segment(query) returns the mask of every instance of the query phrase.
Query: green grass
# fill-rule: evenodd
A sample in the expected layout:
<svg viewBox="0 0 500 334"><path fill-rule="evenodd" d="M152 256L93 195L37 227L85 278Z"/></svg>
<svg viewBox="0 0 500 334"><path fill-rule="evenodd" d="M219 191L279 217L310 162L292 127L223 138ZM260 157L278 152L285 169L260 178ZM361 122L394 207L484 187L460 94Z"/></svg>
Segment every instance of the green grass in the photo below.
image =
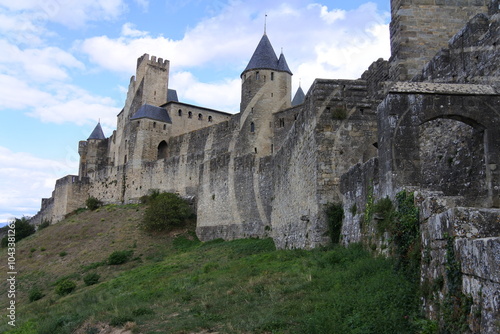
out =
<svg viewBox="0 0 500 334"><path fill-rule="evenodd" d="M70 221L58 223L19 243L19 266L25 269L19 276L17 315L17 326L14 331L4 322L0 324L0 333L54 334L95 332L102 323L120 327L132 321L133 333L196 333L214 331L222 333L415 333L423 327L418 317L418 282L412 282L395 269L394 260L374 257L358 245L345 248L338 246L327 249L305 250L276 250L272 239L245 239L226 242L220 239L204 243L200 242L192 231L180 231L171 235L153 236L145 234L133 224L123 225L123 217L135 214L140 217L141 209L116 206L111 213L106 209L99 213L88 211L72 217ZM129 247L133 249L136 259L118 266L109 265L105 259L114 252ZM68 294L60 296L54 292L56 286L66 279L76 281L76 289ZM31 248L38 243L46 243L48 251L39 255L40 259L29 258ZM87 286L83 280L91 272L99 275L98 283ZM66 235L78 235L80 239L73 239L63 245L58 230ZM41 298L30 302L28 292L36 290L40 292ZM73 250L62 260L58 254L63 246ZM110 222L103 227L100 221L101 214ZM88 247L91 240L96 246Z"/></svg>
<svg viewBox="0 0 500 334"><path fill-rule="evenodd" d="M392 261L381 258L373 258L358 245L345 249L340 247L329 250L304 251L300 250L276 251L272 240L247 239L228 242L216 241L183 248L158 263L151 263L133 269L103 283L80 289L74 293L58 300L37 300L20 310L25 321L29 320L29 326L35 325L38 333L71 333L88 319L120 325L126 321L134 321L142 334L159 332L181 333L211 330L228 333L414 333L411 320L416 313L415 285L394 271Z"/></svg>

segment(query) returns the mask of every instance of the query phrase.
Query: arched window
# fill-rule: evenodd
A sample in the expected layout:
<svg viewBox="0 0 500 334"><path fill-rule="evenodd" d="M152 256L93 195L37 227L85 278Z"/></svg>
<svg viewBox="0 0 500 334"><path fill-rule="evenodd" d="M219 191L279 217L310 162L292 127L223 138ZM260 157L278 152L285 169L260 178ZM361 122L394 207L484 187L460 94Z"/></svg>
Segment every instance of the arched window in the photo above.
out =
<svg viewBox="0 0 500 334"><path fill-rule="evenodd" d="M203 115L201 114L202 113L198 114L198 120L202 120L203 119Z"/></svg>
<svg viewBox="0 0 500 334"><path fill-rule="evenodd" d="M251 122L250 126L250 130L252 133L255 132L255 126L254 122Z"/></svg>
<svg viewBox="0 0 500 334"><path fill-rule="evenodd" d="M163 159L167 157L167 150L168 146L166 142L166 141L162 140L158 146L157 153L157 159Z"/></svg>
<svg viewBox="0 0 500 334"><path fill-rule="evenodd" d="M188 113L188 118L192 118L192 113L190 110Z"/></svg>
<svg viewBox="0 0 500 334"><path fill-rule="evenodd" d="M208 116L208 122L212 122L213 121L212 116Z"/></svg>
<svg viewBox="0 0 500 334"><path fill-rule="evenodd" d="M182 111L180 108L178 111L178 116L182 116Z"/></svg>

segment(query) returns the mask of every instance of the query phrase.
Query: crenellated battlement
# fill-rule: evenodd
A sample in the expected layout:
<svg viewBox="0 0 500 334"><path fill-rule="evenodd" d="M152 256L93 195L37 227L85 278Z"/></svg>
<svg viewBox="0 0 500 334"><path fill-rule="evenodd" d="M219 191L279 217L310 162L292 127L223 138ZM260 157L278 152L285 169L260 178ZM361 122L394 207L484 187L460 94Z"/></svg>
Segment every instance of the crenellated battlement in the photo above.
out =
<svg viewBox="0 0 500 334"><path fill-rule="evenodd" d="M146 65L146 64L163 68L167 69L168 67L169 61L162 58L158 58L155 56L150 56L149 54L145 53L144 55L138 58L137 63L137 68L139 68L142 64Z"/></svg>

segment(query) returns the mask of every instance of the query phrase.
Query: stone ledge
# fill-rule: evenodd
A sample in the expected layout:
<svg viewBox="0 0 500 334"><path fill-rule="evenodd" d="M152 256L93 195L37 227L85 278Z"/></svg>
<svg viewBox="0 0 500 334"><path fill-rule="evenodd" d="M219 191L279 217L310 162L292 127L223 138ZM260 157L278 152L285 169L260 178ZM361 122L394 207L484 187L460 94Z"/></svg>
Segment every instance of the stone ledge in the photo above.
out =
<svg viewBox="0 0 500 334"><path fill-rule="evenodd" d="M499 94L494 87L489 85L469 84L434 83L410 82L384 82L384 90L386 94L393 93L423 94L439 94L462 95L499 95Z"/></svg>

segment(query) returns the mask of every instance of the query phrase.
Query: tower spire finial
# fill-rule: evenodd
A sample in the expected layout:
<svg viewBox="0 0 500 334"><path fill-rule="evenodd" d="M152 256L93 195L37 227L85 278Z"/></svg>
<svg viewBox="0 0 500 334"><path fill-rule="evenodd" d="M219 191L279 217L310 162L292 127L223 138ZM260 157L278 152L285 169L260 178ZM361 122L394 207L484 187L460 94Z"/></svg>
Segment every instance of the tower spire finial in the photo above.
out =
<svg viewBox="0 0 500 334"><path fill-rule="evenodd" d="M267 29L267 12L265 15L264 31L264 35L268 34L267 33L266 31Z"/></svg>

